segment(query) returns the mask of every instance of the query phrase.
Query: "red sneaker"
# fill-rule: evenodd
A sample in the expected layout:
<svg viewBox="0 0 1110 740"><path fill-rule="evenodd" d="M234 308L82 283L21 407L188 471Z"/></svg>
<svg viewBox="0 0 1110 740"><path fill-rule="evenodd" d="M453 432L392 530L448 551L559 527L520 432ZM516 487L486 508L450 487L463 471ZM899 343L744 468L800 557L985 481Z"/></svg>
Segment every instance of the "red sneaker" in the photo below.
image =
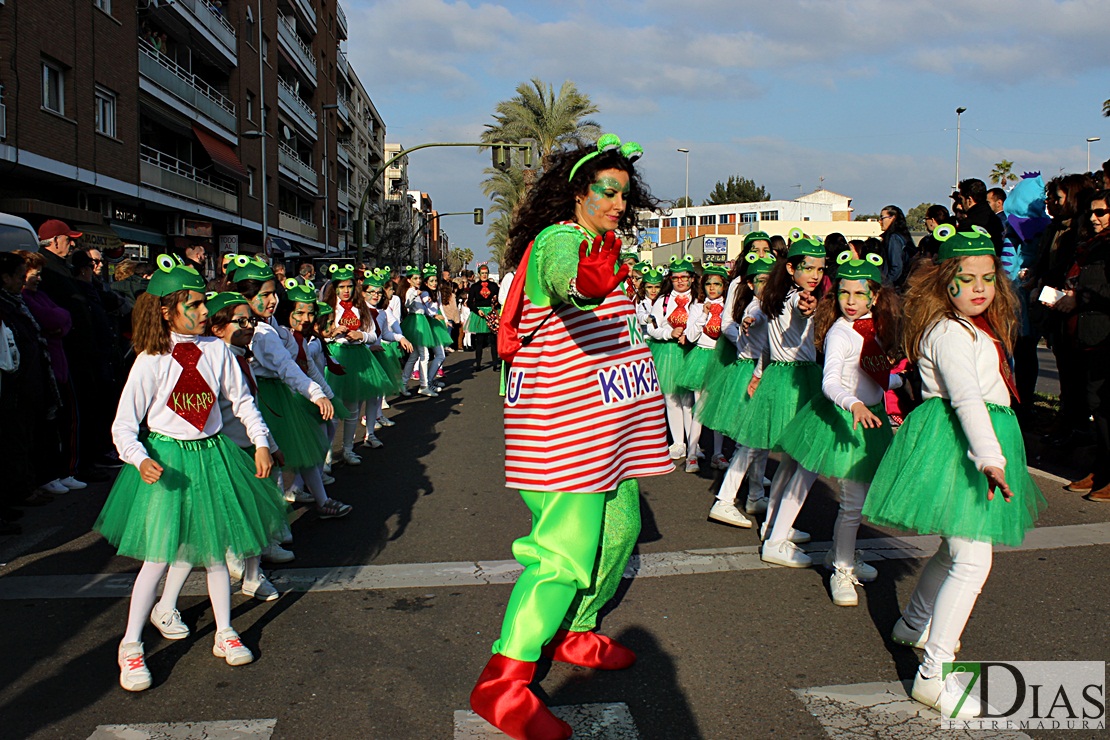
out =
<svg viewBox="0 0 1110 740"><path fill-rule="evenodd" d="M637 657L633 651L610 638L592 631L580 632L559 630L550 643L543 648L542 655L547 658L585 667L606 670L619 670L627 668L635 663Z"/></svg>
<svg viewBox="0 0 1110 740"><path fill-rule="evenodd" d="M481 674L470 696L470 705L475 712L507 735L518 740L566 740L572 736L573 731L570 725L557 718L529 688L535 674L536 664L518 661L499 654L494 654Z"/></svg>

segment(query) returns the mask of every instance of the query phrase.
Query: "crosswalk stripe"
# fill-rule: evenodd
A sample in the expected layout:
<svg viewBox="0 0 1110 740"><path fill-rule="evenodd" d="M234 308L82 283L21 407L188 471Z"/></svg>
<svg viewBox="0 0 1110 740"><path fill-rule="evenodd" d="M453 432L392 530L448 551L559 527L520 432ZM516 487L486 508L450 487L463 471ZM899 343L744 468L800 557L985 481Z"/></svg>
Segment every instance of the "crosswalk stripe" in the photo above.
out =
<svg viewBox="0 0 1110 740"><path fill-rule="evenodd" d="M268 575L279 591L323 592L476 586L514 583L522 567L514 560L419 563L272 570ZM644 554L632 557L624 574L625 578L649 578L756 570L777 567L761 562L758 545L747 546ZM128 596L134 580L134 573L42 576L7 576L0 579L0 600L56 598L116 598ZM1024 543L1016 548L997 546L996 552L1034 551L1110 544L1110 522L1038 528L1029 532ZM866 561L917 559L931 556L940 544L937 535L861 539L856 544ZM186 595L205 595L207 591L204 572L198 569L188 580L182 592ZM816 542L802 547L820 563L832 542Z"/></svg>
<svg viewBox="0 0 1110 740"><path fill-rule="evenodd" d="M269 740L273 734L277 721L274 717L270 719L232 720L168 723L99 725L88 740Z"/></svg>
<svg viewBox="0 0 1110 740"><path fill-rule="evenodd" d="M575 740L639 740L640 736L628 706L624 702L557 706L551 708L552 713L572 726ZM472 711L457 709L454 713L454 740L485 740L506 737L502 733Z"/></svg>

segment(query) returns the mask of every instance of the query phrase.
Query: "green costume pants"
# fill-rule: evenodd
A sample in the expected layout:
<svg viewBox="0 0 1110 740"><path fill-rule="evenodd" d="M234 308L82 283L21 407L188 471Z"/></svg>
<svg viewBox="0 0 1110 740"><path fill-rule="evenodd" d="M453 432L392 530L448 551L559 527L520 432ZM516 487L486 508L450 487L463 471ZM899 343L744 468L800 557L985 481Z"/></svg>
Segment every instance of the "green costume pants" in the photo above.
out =
<svg viewBox="0 0 1110 740"><path fill-rule="evenodd" d="M521 496L533 514L532 532L513 543L513 554L525 568L513 589L506 611L500 639L493 645L493 652L524 662L537 662L543 647L561 627L574 631L588 631L596 626L598 612L615 594L640 531L639 489L636 479L621 481L616 490L605 493L586 493L522 491Z"/></svg>

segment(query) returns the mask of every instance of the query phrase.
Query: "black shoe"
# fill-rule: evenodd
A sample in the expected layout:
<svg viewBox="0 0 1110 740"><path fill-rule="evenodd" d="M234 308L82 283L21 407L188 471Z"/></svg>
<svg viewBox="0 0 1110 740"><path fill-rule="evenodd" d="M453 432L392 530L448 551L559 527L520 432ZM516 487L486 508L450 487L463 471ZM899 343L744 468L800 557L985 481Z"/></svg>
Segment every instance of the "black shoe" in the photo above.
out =
<svg viewBox="0 0 1110 740"><path fill-rule="evenodd" d="M501 368L500 364L496 365L493 365L492 368L495 372L500 373L501 369Z"/></svg>

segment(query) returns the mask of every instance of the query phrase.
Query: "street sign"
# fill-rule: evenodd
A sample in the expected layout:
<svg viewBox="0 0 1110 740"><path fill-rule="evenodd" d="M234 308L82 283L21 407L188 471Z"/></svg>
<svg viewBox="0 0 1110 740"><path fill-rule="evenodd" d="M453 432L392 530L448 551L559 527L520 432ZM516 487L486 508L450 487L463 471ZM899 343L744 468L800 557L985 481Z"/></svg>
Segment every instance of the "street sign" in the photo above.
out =
<svg viewBox="0 0 1110 740"><path fill-rule="evenodd" d="M219 238L219 250L220 254L237 253L239 248L239 239L238 235L221 235Z"/></svg>

